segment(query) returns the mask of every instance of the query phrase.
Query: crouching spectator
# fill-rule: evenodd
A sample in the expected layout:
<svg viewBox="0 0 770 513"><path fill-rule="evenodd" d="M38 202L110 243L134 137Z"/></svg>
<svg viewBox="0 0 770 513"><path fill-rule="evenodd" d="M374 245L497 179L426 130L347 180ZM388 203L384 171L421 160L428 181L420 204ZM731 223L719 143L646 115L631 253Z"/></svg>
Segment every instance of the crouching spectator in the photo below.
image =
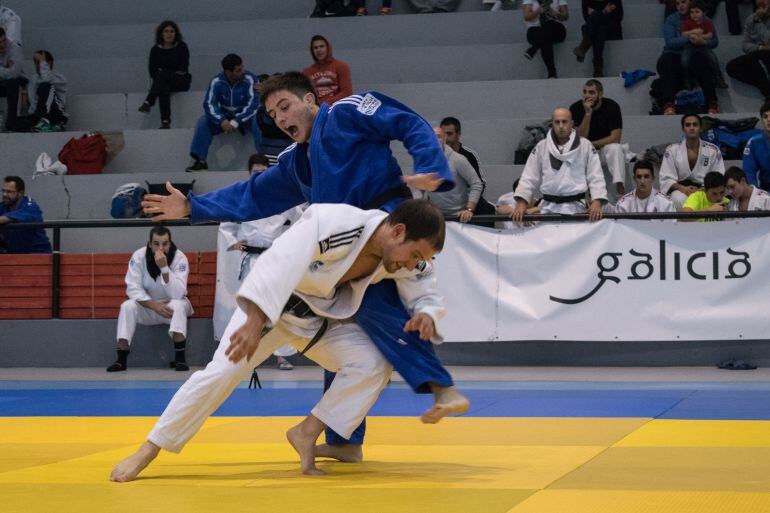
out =
<svg viewBox="0 0 770 513"><path fill-rule="evenodd" d="M589 48L593 47L593 77L604 77L604 59L603 54L606 41L622 39L622 32L623 6L621 0L582 0L581 4L583 17L586 23L581 29L583 36L581 43L573 50L578 62L583 62Z"/></svg>
<svg viewBox="0 0 770 513"><path fill-rule="evenodd" d="M151 229L148 245L134 252L129 262L125 280L128 299L121 305L117 329L117 361L107 368L107 372L126 371L130 346L137 324L149 325L170 324L169 335L174 343L175 353L175 360L170 363L171 368L181 371L189 370L185 356L187 317L193 314L193 308L186 296L189 265L187 258L172 242L170 232L166 227L158 226Z"/></svg>
<svg viewBox="0 0 770 513"><path fill-rule="evenodd" d="M684 212L719 212L726 211L729 201L725 196L726 188L726 180L724 174L713 171L706 174L704 178L704 190L698 190L688 196L681 211ZM700 222L706 219L699 219Z"/></svg>
<svg viewBox="0 0 770 513"><path fill-rule="evenodd" d="M43 228L14 228L11 223L43 222L43 214L40 208L33 199L25 195L25 183L19 176L5 176L2 191L2 202L0 206L0 252L17 254L34 253L51 253L52 249L48 238Z"/></svg>
<svg viewBox="0 0 770 513"><path fill-rule="evenodd" d="M34 132L54 132L63 131L67 122L68 118L65 108L67 85L67 81L63 74L54 71L54 59L51 53L45 50L39 50L32 55L35 68L35 73L31 76L27 88L27 94L29 103L30 121L27 126L34 124L30 130Z"/></svg>
<svg viewBox="0 0 770 513"><path fill-rule="evenodd" d="M758 88L766 101L770 101L770 0L756 0L756 11L746 19L744 29L743 51L745 55L737 57L726 64L726 71L729 76Z"/></svg>
<svg viewBox="0 0 770 513"><path fill-rule="evenodd" d="M751 185L747 182L747 177L743 170L736 166L732 166L726 170L725 174L726 186L732 198L727 208L732 211L755 211L757 210L766 211L770 210L770 194L758 188Z"/></svg>

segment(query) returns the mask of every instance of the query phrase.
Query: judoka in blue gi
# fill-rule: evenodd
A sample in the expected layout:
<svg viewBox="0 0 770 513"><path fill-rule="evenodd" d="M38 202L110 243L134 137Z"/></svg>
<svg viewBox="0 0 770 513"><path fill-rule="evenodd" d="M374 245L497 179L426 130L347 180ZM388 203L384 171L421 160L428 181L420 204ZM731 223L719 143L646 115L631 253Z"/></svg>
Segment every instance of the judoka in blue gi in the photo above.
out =
<svg viewBox="0 0 770 513"><path fill-rule="evenodd" d="M372 91L340 100L331 106L317 106L312 84L298 71L272 77L263 83L261 101L278 126L296 142L280 155L277 164L258 176L203 195L186 197L168 184L170 196L146 195L143 204L146 213L156 215L157 220L190 217L191 222L226 221L242 222L278 214L302 203L344 203L366 209L379 208L388 212L411 195L405 184L421 190L450 190L454 185L448 165L431 126L411 109L391 98ZM467 400L458 393L449 374L439 362L431 345L420 339L417 333L403 331L409 318L392 280L384 280L369 287L354 318L386 358L416 392L434 394L435 404L421 416L424 422L437 422L447 414L464 412L468 406ZM331 457L343 461L361 461L365 425L361 425L348 439L327 431L327 443L316 447L316 455ZM415 175L404 176L389 147L391 140L400 140L413 158ZM178 453L184 443L172 443L148 439L149 463L161 448ZM175 436L169 432L166 441ZM162 416L158 424L166 422Z"/></svg>

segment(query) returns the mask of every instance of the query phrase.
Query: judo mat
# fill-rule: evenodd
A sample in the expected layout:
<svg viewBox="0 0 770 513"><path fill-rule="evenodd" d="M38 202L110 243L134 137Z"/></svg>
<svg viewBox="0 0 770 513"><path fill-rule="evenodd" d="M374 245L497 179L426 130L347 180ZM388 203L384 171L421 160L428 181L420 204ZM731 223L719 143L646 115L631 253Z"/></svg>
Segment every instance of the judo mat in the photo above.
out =
<svg viewBox="0 0 770 513"><path fill-rule="evenodd" d="M417 417L432 402L429 396L417 396L399 382L388 386L370 413L363 463L348 464L319 459L326 477L301 476L296 455L285 440L284 432L305 416L322 393L320 381L266 381L264 390L238 388L179 455L163 453L132 483L110 483L108 477L112 466L137 448L180 383L173 381L132 381L129 377L122 381L71 381L0 380L0 512L220 512L229 511L342 512L637 513L731 513L770 512L770 382L557 381L486 381L458 382L473 403L466 417L448 418L436 425L422 425Z"/></svg>

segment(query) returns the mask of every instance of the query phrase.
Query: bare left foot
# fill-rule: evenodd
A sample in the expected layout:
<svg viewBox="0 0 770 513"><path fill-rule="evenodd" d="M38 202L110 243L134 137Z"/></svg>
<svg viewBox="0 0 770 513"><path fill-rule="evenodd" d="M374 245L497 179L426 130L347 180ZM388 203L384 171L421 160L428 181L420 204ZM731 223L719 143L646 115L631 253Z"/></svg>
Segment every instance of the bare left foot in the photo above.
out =
<svg viewBox="0 0 770 513"><path fill-rule="evenodd" d="M303 433L300 424L287 431L286 435L289 442L295 450L300 455L301 467L302 473L306 475L322 475L326 474L315 466L315 446L316 438Z"/></svg>
<svg viewBox="0 0 770 513"><path fill-rule="evenodd" d="M147 441L133 454L116 464L111 473L110 477L110 481L117 482L127 482L135 480L140 472L156 458L160 450L160 448L151 442Z"/></svg>
<svg viewBox="0 0 770 513"><path fill-rule="evenodd" d="M363 455L362 446L359 444L321 444L315 446L315 457L326 457L334 459L341 462L350 463L357 463L362 461Z"/></svg>
<svg viewBox="0 0 770 513"><path fill-rule="evenodd" d="M452 414L457 415L465 413L471 404L468 399L459 393L455 387L444 387L434 391L436 403L421 415L421 421L424 423L436 424L444 417Z"/></svg>

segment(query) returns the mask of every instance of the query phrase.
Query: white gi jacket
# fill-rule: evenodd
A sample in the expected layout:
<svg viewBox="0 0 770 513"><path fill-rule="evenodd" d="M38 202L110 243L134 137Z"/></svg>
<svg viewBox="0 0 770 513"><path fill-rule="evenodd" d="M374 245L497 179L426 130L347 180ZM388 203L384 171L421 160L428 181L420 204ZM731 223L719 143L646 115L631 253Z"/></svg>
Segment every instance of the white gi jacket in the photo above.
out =
<svg viewBox="0 0 770 513"><path fill-rule="evenodd" d="M672 201L665 195L653 188L650 195L644 199L637 198L635 190L628 193L621 197L615 205L608 204L604 206L603 210L608 213L623 213L642 212L646 213L663 212L675 212L676 210Z"/></svg>
<svg viewBox="0 0 770 513"><path fill-rule="evenodd" d="M558 196L573 196L590 190L592 199L607 200L607 194L604 176L599 157L591 142L581 137L573 130L568 141L564 146L564 151L560 152L555 142L553 131L549 130L545 139L539 142L529 155L514 196L524 199L527 203L540 194Z"/></svg>
<svg viewBox="0 0 770 513"><path fill-rule="evenodd" d="M165 283L161 274L154 280L147 271L145 260L146 247L142 247L134 252L130 260L125 278L127 296L131 299L137 301L182 299L186 299L186 290L189 271L188 259L183 252L177 249L173 261L169 263L169 282Z"/></svg>
<svg viewBox="0 0 770 513"><path fill-rule="evenodd" d="M717 146L706 141L700 140L699 154L694 169L690 169L687 153L686 141L684 139L679 143L672 144L667 147L663 157L659 173L660 189L666 194L671 194L670 188L680 181L689 180L702 185L705 175L709 172L714 171L725 174L724 163L721 152Z"/></svg>
<svg viewBox="0 0 770 513"><path fill-rule="evenodd" d="M760 210L765 211L770 210L770 196L767 192L754 186L747 208L748 211L755 211ZM729 202L727 209L731 211L739 211L739 203L735 198Z"/></svg>
<svg viewBox="0 0 770 513"><path fill-rule="evenodd" d="M368 285L390 278L395 280L400 297L409 314L424 313L431 316L436 326L445 313L442 299L438 292L430 263L423 262L411 271L404 269L389 274L382 264L370 275L338 286L338 282L349 269L379 225L386 219L388 213L378 210L363 210L343 204L314 204L309 207L298 222L272 243L269 250L262 254L258 265L254 267L239 290L237 300L239 307L246 311L245 299L257 304L273 324L277 323L290 296L294 293L303 299L317 315L332 319L347 319L353 316L359 308L365 291ZM316 318L313 325L302 326L307 329L317 329L321 320ZM443 338L437 334L431 342L440 343ZM299 336L307 336L307 332L300 331Z"/></svg>

